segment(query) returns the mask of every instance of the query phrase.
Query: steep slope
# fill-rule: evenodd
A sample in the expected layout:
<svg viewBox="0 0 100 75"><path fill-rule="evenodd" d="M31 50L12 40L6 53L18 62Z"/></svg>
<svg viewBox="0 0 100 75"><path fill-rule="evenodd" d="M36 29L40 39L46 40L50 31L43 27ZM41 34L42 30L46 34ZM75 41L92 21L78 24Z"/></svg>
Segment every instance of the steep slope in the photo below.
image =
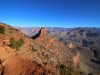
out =
<svg viewBox="0 0 100 75"><path fill-rule="evenodd" d="M53 72L52 74L55 75L59 75L59 69L58 71L59 67L58 69L57 66L60 62L60 64L65 64L67 67L68 65L72 66L76 65L76 66L79 64L74 64L74 57L73 50L71 48L65 47L63 43L59 42L56 38L53 37L48 34L45 28L41 28L39 32L39 34L38 32L35 36L31 37L33 40L31 40L31 45L35 48L32 50L38 50L36 51L40 60L41 59L42 59L42 63L40 64L44 65L44 68L45 66L47 70Z"/></svg>
<svg viewBox="0 0 100 75"><path fill-rule="evenodd" d="M40 75L40 74L44 75L46 74L46 70L44 70L41 64L38 64L34 59L34 61L28 58L31 56L27 56L23 53L21 53L24 48L22 47L27 47L28 48L27 51L29 52L31 51L29 46L30 42L31 41L27 38L26 37L26 36L19 31L11 27L11 26L0 23L0 30L1 28L0 33L0 75ZM22 45L17 45L20 44L22 43L20 42L19 44L18 40L20 39L23 39L24 43ZM14 40L13 41L11 45L11 42L10 38L11 38L12 36ZM18 48L18 49L16 48L17 46ZM13 46L15 47L10 47ZM20 47L18 46L22 46Z"/></svg>
<svg viewBox="0 0 100 75"><path fill-rule="evenodd" d="M87 73L91 73L89 72L96 74L94 75L98 74L96 75L100 74L100 70L99 72L100 68L100 59L99 61L100 53L100 40L99 42L100 38L100 33L96 30L100 30L99 29L95 30L97 29L87 29L81 28L78 28L70 30L70 32L68 34L68 39L62 41L67 47L67 43L70 42L72 42L74 45L75 49L73 50L77 50L80 54L79 59L80 63L80 67L82 71L83 70L85 73L89 74Z"/></svg>
<svg viewBox="0 0 100 75"><path fill-rule="evenodd" d="M68 50L74 50L76 54L77 50L79 54L78 58L77 56L77 54L74 58L75 65L77 62L77 65L80 61L79 67L80 65L81 70L85 72L86 74L93 73L99 73L100 65L100 28L83 27L78 27L76 28L65 28L64 30L62 27L60 31L60 28L46 28L48 33L60 40L60 41L64 43L65 46L70 48L72 48ZM35 39L34 38L32 39L37 40L33 42L36 43L43 46L41 47L45 47L46 50L47 48L50 53L49 49L50 50L51 50L52 53L52 49L54 51L55 49L54 47L54 50L53 49L52 47L55 45L57 48L61 47L59 45L56 46L56 45L58 43L54 44L53 44L55 40L56 39L52 39L51 35L50 38L51 36L51 41L50 39L48 40L45 36L41 36L41 37L42 38L38 37ZM28 32L27 29L29 30L33 30L35 31L32 33L30 31L30 35L33 34L37 31L39 31L40 27L39 29L38 27L36 31L34 28L29 29L31 28L27 28L26 30L25 28L26 32ZM50 36L48 35L46 34L46 36ZM39 34L41 33L39 33L38 36L40 36ZM51 45L54 45L52 46L51 48ZM56 51L55 54L57 53ZM79 62L76 61L78 60ZM24 29L23 27L22 29ZM46 41L46 45L45 43Z"/></svg>
<svg viewBox="0 0 100 75"><path fill-rule="evenodd" d="M63 45L64 44L60 42L55 38L53 37L48 34L45 28L41 28L41 29L38 34L32 37L34 42L39 45L43 47L48 51L52 53L57 59L57 63L58 62L69 64L72 64L73 59L72 58L72 54L70 50L69 52L69 49Z"/></svg>
<svg viewBox="0 0 100 75"><path fill-rule="evenodd" d="M45 73L43 67L42 69L41 64L40 66L37 62L33 61L30 60L25 57L25 56L17 54L16 52L12 51L13 50L9 48L8 50L7 45L4 49L3 47L1 48L0 46L0 55L1 63L3 67L2 68L2 74L5 75L22 75L20 74L25 75L35 75L44 74ZM6 49L7 47L7 51Z"/></svg>
<svg viewBox="0 0 100 75"><path fill-rule="evenodd" d="M63 43L59 42L56 38L53 37L48 34L45 28L41 28L38 34L37 34L31 38L29 38L24 34L22 33L18 30L8 25L2 24L0 24L0 28L2 29L3 27L3 31L4 32L0 31L0 74L3 75L59 75L61 74L63 70L60 69L62 69L67 70L63 73L69 75L71 72L73 70L73 73L76 72L75 75L76 75L80 72L77 73L77 71L75 69L69 70L72 68L68 67L70 68L67 68L70 64L70 66L73 66L73 54L71 53L72 51L71 49L64 46ZM63 67L60 66L65 66ZM68 74L67 72L68 69Z"/></svg>
<svg viewBox="0 0 100 75"><path fill-rule="evenodd" d="M4 74L2 75L40 75L45 74L43 68L42 70L41 64L40 66L37 62L33 61L30 60L20 55L16 55L14 56L9 58L4 61L2 65L4 66L4 71L3 72Z"/></svg>

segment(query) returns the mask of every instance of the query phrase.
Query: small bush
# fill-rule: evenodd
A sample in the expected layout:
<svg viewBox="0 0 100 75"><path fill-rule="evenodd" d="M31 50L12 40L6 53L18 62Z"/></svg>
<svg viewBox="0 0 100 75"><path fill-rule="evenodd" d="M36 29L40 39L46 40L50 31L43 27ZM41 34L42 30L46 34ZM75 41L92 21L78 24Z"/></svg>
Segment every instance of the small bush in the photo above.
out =
<svg viewBox="0 0 100 75"><path fill-rule="evenodd" d="M21 37L17 42L16 40L16 48L17 50L23 45L24 41Z"/></svg>
<svg viewBox="0 0 100 75"><path fill-rule="evenodd" d="M42 52L42 56L44 56L44 52Z"/></svg>
<svg viewBox="0 0 100 75"><path fill-rule="evenodd" d="M17 31L15 28L11 28L8 30L16 30Z"/></svg>
<svg viewBox="0 0 100 75"><path fill-rule="evenodd" d="M6 25L8 24L4 23L2 24Z"/></svg>
<svg viewBox="0 0 100 75"><path fill-rule="evenodd" d="M24 43L24 41L21 37L18 42L17 40L18 47L21 47Z"/></svg>
<svg viewBox="0 0 100 75"><path fill-rule="evenodd" d="M12 33L12 31L9 31L9 33Z"/></svg>
<svg viewBox="0 0 100 75"><path fill-rule="evenodd" d="M60 75L80 75L80 74L75 68L68 66L67 66L63 64L57 64L56 68L57 67L58 70L59 68Z"/></svg>
<svg viewBox="0 0 100 75"><path fill-rule="evenodd" d="M17 51L22 45L23 45L24 41L21 37L17 42L12 36L10 39L10 44L11 48L15 49L15 47Z"/></svg>
<svg viewBox="0 0 100 75"><path fill-rule="evenodd" d="M11 48L14 48L12 49L16 48L16 42L12 36L10 39L10 44Z"/></svg>
<svg viewBox="0 0 100 75"><path fill-rule="evenodd" d="M3 34L4 34L5 29L4 26L0 26L0 33Z"/></svg>
<svg viewBox="0 0 100 75"><path fill-rule="evenodd" d="M14 30L18 31L20 30L16 29Z"/></svg>
<svg viewBox="0 0 100 75"><path fill-rule="evenodd" d="M32 45L32 50L33 52L37 51L36 48L35 50L33 46Z"/></svg>

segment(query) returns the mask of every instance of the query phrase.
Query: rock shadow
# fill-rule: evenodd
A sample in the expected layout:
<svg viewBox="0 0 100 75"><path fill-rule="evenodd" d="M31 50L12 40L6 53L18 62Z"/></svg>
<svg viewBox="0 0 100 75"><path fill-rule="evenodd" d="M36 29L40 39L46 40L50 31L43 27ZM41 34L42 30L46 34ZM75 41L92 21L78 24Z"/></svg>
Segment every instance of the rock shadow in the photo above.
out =
<svg viewBox="0 0 100 75"><path fill-rule="evenodd" d="M33 39L35 39L40 36L41 32L41 29L37 34L31 37Z"/></svg>
<svg viewBox="0 0 100 75"><path fill-rule="evenodd" d="M92 59L90 59L91 61L100 65L100 62L96 60Z"/></svg>

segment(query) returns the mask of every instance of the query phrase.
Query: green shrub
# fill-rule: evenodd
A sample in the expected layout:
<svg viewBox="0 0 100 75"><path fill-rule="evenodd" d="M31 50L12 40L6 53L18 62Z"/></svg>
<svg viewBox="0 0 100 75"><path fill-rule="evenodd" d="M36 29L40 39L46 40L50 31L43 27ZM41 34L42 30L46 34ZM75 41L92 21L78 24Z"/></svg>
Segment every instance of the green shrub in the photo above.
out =
<svg viewBox="0 0 100 75"><path fill-rule="evenodd" d="M4 23L2 24L6 25L8 24Z"/></svg>
<svg viewBox="0 0 100 75"><path fill-rule="evenodd" d="M9 33L12 33L10 30Z"/></svg>
<svg viewBox="0 0 100 75"><path fill-rule="evenodd" d="M10 39L10 44L11 48L14 48L12 49L16 48L16 42L12 36Z"/></svg>
<svg viewBox="0 0 100 75"><path fill-rule="evenodd" d="M17 51L22 45L23 45L24 41L21 37L17 42L12 36L10 39L10 44L11 48L15 49L15 47Z"/></svg>
<svg viewBox="0 0 100 75"><path fill-rule="evenodd" d="M24 41L21 37L18 42L17 40L18 47L21 47L24 43Z"/></svg>
<svg viewBox="0 0 100 75"><path fill-rule="evenodd" d="M4 34L5 28L4 26L0 26L0 33L3 34Z"/></svg>
<svg viewBox="0 0 100 75"><path fill-rule="evenodd" d="M16 31L20 31L19 30L15 28Z"/></svg>
<svg viewBox="0 0 100 75"><path fill-rule="evenodd" d="M16 48L17 50L23 45L24 41L21 37L17 42L16 40Z"/></svg>
<svg viewBox="0 0 100 75"><path fill-rule="evenodd" d="M33 52L37 51L32 45L32 50Z"/></svg>
<svg viewBox="0 0 100 75"><path fill-rule="evenodd" d="M80 74L75 68L68 66L67 66L63 64L57 64L56 68L57 67L58 70L59 68L60 75L80 75Z"/></svg>

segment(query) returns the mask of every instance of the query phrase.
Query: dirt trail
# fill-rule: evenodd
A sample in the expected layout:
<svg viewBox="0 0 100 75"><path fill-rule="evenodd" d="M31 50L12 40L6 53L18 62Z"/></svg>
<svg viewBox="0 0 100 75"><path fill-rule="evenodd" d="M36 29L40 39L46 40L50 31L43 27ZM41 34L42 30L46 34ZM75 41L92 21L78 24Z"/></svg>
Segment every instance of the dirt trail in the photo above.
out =
<svg viewBox="0 0 100 75"><path fill-rule="evenodd" d="M44 71L41 67L42 66L37 63L33 61L29 60L24 57L20 55L15 55L15 56L10 58L6 60L5 61L3 64L4 68L5 66L4 73L3 75L42 75Z"/></svg>
<svg viewBox="0 0 100 75"><path fill-rule="evenodd" d="M20 54L16 54L16 52L12 50L9 46L4 46L6 47L0 47L0 54L1 64L0 65L2 66L4 66L0 69L4 71L0 71L0 73L3 73L3 75L43 75L45 73L44 70L41 65L34 61L32 61L26 58L28 57L25 56Z"/></svg>
<svg viewBox="0 0 100 75"><path fill-rule="evenodd" d="M12 49L11 50L9 46L4 46L6 47L0 47L0 57L1 61L3 61L10 57L11 55L12 57L15 53Z"/></svg>

